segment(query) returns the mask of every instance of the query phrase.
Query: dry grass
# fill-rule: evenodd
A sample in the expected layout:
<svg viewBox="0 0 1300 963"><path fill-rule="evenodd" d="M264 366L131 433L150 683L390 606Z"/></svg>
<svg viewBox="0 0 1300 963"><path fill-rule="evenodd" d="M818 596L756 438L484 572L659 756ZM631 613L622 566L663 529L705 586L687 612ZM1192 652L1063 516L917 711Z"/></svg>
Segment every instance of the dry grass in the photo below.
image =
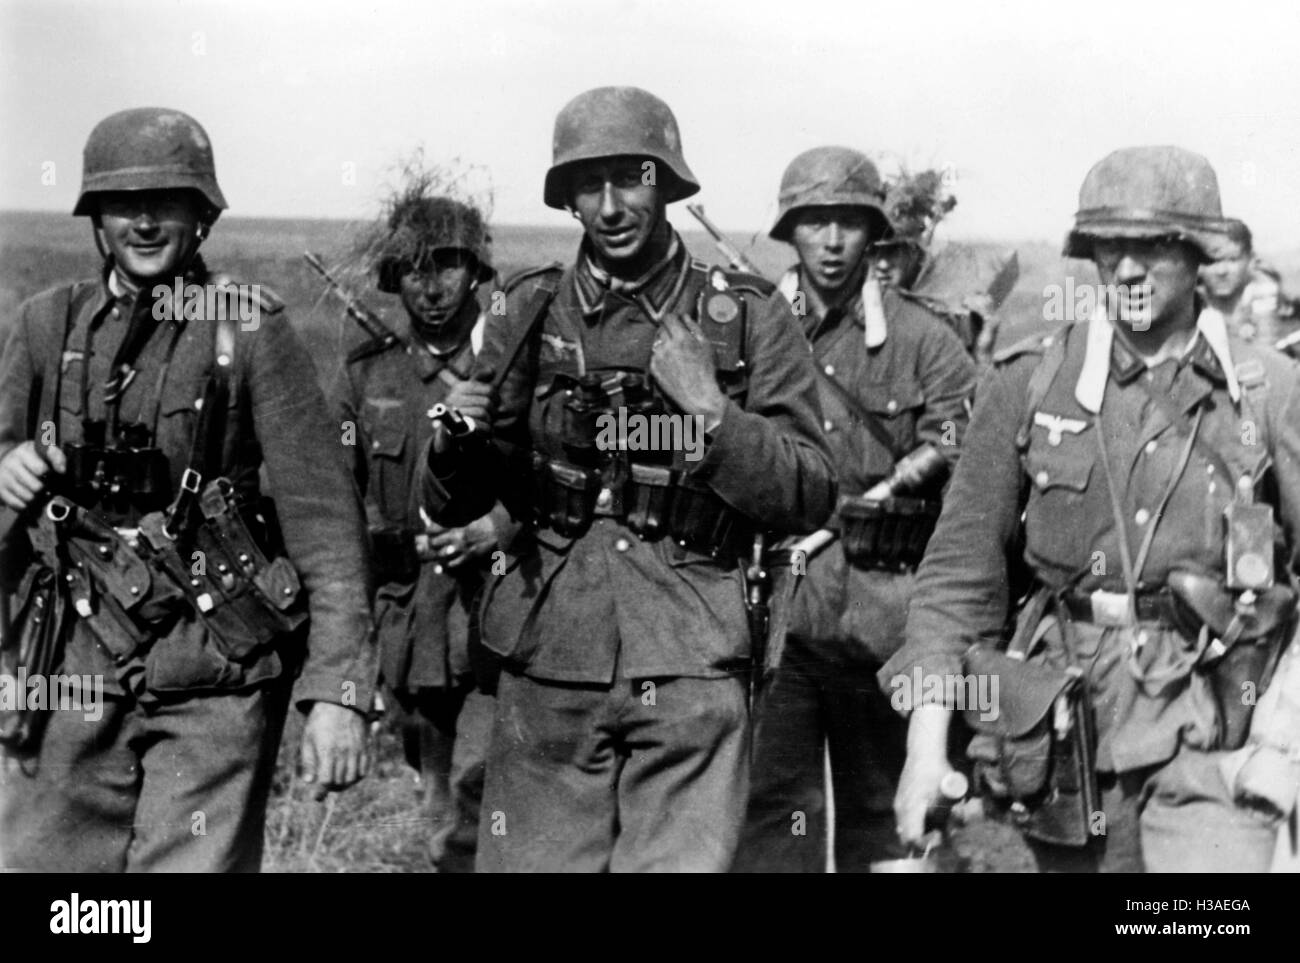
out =
<svg viewBox="0 0 1300 963"><path fill-rule="evenodd" d="M346 792L330 795L320 803L311 798L312 788L292 776L303 723L294 717L286 731L267 814L266 845L263 868L267 872L356 873L429 872L432 868L426 844L432 828L420 805L419 788L414 772L405 764L397 738L385 730L379 734L376 744L378 763L368 777Z"/></svg>

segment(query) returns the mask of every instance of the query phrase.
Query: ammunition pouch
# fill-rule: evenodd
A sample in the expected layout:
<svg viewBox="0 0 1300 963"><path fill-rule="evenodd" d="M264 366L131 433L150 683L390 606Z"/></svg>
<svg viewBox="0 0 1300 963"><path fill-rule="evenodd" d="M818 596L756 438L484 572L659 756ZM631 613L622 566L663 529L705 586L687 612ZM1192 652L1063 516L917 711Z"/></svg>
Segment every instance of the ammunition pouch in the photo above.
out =
<svg viewBox="0 0 1300 963"><path fill-rule="evenodd" d="M681 547L707 554L730 563L746 553L754 531L752 525L708 488L691 482L690 477L664 466L631 462L622 479L609 482L609 496L601 497L607 484L600 471L550 459L539 453L533 453L534 496L538 525L573 539L585 534L598 514L617 518L647 542L669 537Z"/></svg>
<svg viewBox="0 0 1300 963"><path fill-rule="evenodd" d="M61 590L68 602L118 668L129 674L128 666L144 654L155 635L177 616L181 594L167 582L156 579L131 542L96 513L57 496L51 500L37 525L30 532L33 545L47 565L62 576ZM124 676L123 684L131 688Z"/></svg>
<svg viewBox="0 0 1300 963"><path fill-rule="evenodd" d="M975 676L997 676L1001 695L996 716L987 720L979 709L967 709L963 716L975 733L967 753L976 762L976 779L994 796L1010 803L1011 818L1027 836L1058 845L1082 847L1091 839L1091 820L1100 802L1095 766L1095 732L1086 680L1078 669L1058 669L978 644L965 654L965 672Z"/></svg>
<svg viewBox="0 0 1300 963"><path fill-rule="evenodd" d="M1183 571L1172 572L1166 580L1172 596L1176 625L1192 639L1204 631L1209 638L1200 662L1214 692L1219 722L1219 748L1236 751L1246 743L1253 706L1241 698L1248 682L1256 693L1262 693L1279 658L1283 641L1295 624L1297 595L1289 586L1277 584L1252 594L1230 591L1216 578Z"/></svg>
<svg viewBox="0 0 1300 963"><path fill-rule="evenodd" d="M668 534L674 495L678 482L678 474L668 467L633 463L624 486L623 504L626 511L626 523L629 529L640 538L650 541L656 540Z"/></svg>
<svg viewBox="0 0 1300 963"><path fill-rule="evenodd" d="M549 460L540 455L534 455L533 465L537 520L540 527L548 528L565 537L579 537L589 528L595 517L596 503L602 487L601 475L598 471L559 461Z"/></svg>
<svg viewBox="0 0 1300 963"><path fill-rule="evenodd" d="M919 564L935 528L941 507L939 502L913 498L893 497L877 500L853 496L841 496L837 506L837 516L841 529L841 538L846 560L857 568L899 570L912 568Z"/></svg>
<svg viewBox="0 0 1300 963"><path fill-rule="evenodd" d="M204 623L217 650L230 661L243 662L260 655L262 649L301 626L306 618L298 576L289 560L281 555L269 560L250 531L228 479L218 478L205 488L200 501L203 519L184 548L189 557L183 558L178 543L169 536L165 516L155 512L140 520L141 539L148 547L150 563L181 591L188 605Z"/></svg>
<svg viewBox="0 0 1300 963"><path fill-rule="evenodd" d="M683 476L671 500L668 525L668 536L679 545L685 548L709 554L719 561L729 562L746 555L754 534L753 525L743 516L731 508L709 489L693 483L688 476Z"/></svg>
<svg viewBox="0 0 1300 963"><path fill-rule="evenodd" d="M380 584L398 583L405 584L414 582L419 576L421 562L416 547L416 533L409 529L394 527L372 527L370 531L371 557L371 569L376 582Z"/></svg>

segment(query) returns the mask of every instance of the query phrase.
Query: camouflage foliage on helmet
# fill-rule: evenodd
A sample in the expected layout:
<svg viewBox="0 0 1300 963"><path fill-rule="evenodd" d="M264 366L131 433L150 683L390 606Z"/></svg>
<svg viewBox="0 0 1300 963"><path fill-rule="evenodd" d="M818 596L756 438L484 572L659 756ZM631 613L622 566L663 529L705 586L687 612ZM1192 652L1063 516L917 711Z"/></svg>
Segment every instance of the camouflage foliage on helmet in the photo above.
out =
<svg viewBox="0 0 1300 963"><path fill-rule="evenodd" d="M476 261L476 279L483 283L494 276L491 252L491 238L485 214L478 203L462 196L461 179L447 171L425 166L421 154L404 165L402 184L386 201L380 216L362 235L355 246L364 270L375 272L379 289L392 294L400 291L400 278L411 270L428 268L436 251L452 249L468 252Z"/></svg>
<svg viewBox="0 0 1300 963"><path fill-rule="evenodd" d="M164 108L135 108L114 113L99 122L88 137L83 154L83 173L81 190L73 212L76 217L97 214L96 194L106 192L169 189L190 189L199 193L209 205L208 218L212 222L228 205L217 183L211 142L202 126L192 117L180 111Z"/></svg>
<svg viewBox="0 0 1300 963"><path fill-rule="evenodd" d="M928 248L939 223L957 205L957 199L948 190L941 172L928 168L914 174L903 169L887 186L885 206L893 232L892 242L913 244L922 248Z"/></svg>

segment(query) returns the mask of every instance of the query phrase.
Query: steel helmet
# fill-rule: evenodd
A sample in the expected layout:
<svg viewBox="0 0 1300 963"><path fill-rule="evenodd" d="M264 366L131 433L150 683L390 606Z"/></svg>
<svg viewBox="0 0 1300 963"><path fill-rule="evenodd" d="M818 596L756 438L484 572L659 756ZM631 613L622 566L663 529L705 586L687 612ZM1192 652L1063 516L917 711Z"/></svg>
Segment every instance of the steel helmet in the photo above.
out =
<svg viewBox="0 0 1300 963"><path fill-rule="evenodd" d="M570 204L568 171L574 163L601 158L632 155L647 157L664 166L672 176L662 185L668 202L684 199L699 192L699 184L683 157L679 128L671 109L659 98L640 88L623 86L594 88L573 98L557 115L553 138L553 162L545 177L544 202L551 208L566 209Z"/></svg>
<svg viewBox="0 0 1300 963"><path fill-rule="evenodd" d="M93 215L97 209L92 195L101 192L188 188L199 192L210 205L212 221L228 206L217 183L212 148L206 132L195 119L180 111L163 108L136 108L118 112L100 121L91 132L84 149L82 186L73 215Z"/></svg>
<svg viewBox="0 0 1300 963"><path fill-rule="evenodd" d="M1063 253L1068 257L1091 259L1095 238L1149 238L1173 235L1193 245L1205 261L1219 260L1224 254L1226 227L1222 214L1217 176L1208 161L1200 155L1175 146L1141 146L1114 151L1091 168L1081 187L1074 228L1068 233Z"/></svg>
<svg viewBox="0 0 1300 963"><path fill-rule="evenodd" d="M823 146L803 152L791 161L783 175L778 196L779 206L777 220L768 235L774 239L790 243L793 226L793 214L804 208L818 206L850 206L866 208L876 222L876 237L889 232L889 222L884 208L885 190L876 166L865 154L847 147Z"/></svg>

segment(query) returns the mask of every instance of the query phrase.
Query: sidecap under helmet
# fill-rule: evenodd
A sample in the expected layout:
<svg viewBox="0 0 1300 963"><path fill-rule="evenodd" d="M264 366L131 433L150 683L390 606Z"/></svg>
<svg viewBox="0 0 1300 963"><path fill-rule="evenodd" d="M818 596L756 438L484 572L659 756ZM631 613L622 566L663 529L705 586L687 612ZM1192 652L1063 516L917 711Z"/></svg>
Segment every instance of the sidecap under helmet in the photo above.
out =
<svg viewBox="0 0 1300 963"><path fill-rule="evenodd" d="M771 238L789 243L792 236L794 214L803 208L819 206L853 206L867 209L877 221L877 238L890 232L889 222L885 209L885 188L875 164L862 152L847 147L823 146L803 152L792 160L783 174L778 197L779 207L777 219L769 234Z"/></svg>
<svg viewBox="0 0 1300 963"><path fill-rule="evenodd" d="M1206 262L1220 259L1226 252L1226 225L1222 213L1217 177L1206 157L1176 146L1141 146L1116 150L1091 167L1081 187L1074 227L1067 236L1063 253L1067 257L1092 259L1094 241L1099 238L1147 238L1174 236L1191 244Z"/></svg>
<svg viewBox="0 0 1300 963"><path fill-rule="evenodd" d="M101 192L188 188L199 192L211 207L213 221L228 205L217 183L211 142L202 126L192 117L180 111L164 108L134 108L115 113L100 121L91 132L84 148L81 190L73 212L74 216L86 216L96 213L94 195Z"/></svg>
<svg viewBox="0 0 1300 963"><path fill-rule="evenodd" d="M570 205L568 174L572 165L583 161L619 156L641 156L650 158L668 170L672 177L657 179L668 203L690 197L699 191L700 185L684 159L677 120L666 103L647 91L631 86L610 86L589 90L572 99L557 115L553 137L553 162L545 177L544 201L547 206L563 210Z"/></svg>

